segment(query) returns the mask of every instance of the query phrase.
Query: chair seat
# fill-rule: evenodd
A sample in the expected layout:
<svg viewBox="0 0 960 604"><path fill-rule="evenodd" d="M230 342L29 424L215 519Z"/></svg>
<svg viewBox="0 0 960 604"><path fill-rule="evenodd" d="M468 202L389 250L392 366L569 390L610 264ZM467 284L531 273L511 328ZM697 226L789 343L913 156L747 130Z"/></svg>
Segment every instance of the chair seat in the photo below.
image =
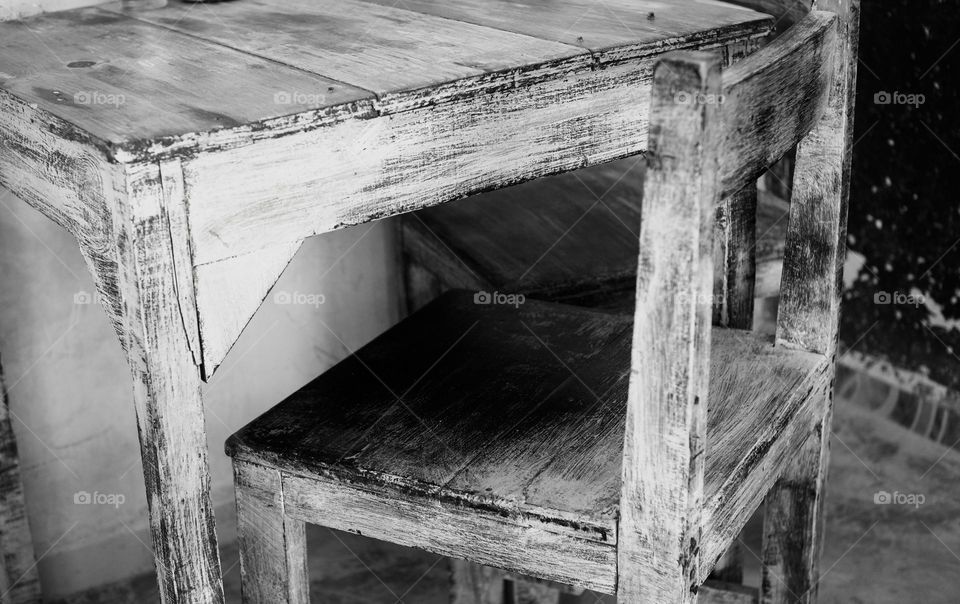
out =
<svg viewBox="0 0 960 604"><path fill-rule="evenodd" d="M412 261L437 273L448 286L518 292L541 299L615 309L632 308L637 266L645 161L640 155L540 179L423 210L403 219L404 250ZM765 190L758 193L756 297L777 296L789 206L785 201Z"/></svg>
<svg viewBox="0 0 960 604"><path fill-rule="evenodd" d="M226 442L229 455L277 469L301 486L288 488L296 494L313 480L325 484L324 506L331 506L338 488L376 494L398 518L371 525L362 515L337 523L333 509L323 516L326 524L449 554L451 549L414 534L398 534L395 523L445 510L465 523L455 554L478 562L497 563L496 550L509 542L534 550L545 537L573 542L575 563L536 566L533 554L518 554L511 570L607 592L613 589L624 423L630 359L631 319L607 312L532 300L513 306L509 300L476 300L474 293L454 290L408 318L240 430ZM713 329L704 545L709 560L715 560L754 510L793 449L806 437L816 422L810 395L826 388L828 360L819 355L776 347L767 339L745 331ZM471 515L490 519L500 539L468 538ZM412 531L430 532L421 521ZM537 530L537 539L525 535Z"/></svg>

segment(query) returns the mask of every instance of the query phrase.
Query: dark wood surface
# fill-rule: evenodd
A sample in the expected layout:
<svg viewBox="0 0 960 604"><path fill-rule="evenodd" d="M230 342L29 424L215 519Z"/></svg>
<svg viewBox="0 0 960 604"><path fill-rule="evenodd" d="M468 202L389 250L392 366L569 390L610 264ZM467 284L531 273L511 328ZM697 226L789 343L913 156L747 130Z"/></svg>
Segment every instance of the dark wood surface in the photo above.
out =
<svg viewBox="0 0 960 604"><path fill-rule="evenodd" d="M636 278L645 160L639 155L525 183L423 210L404 218L404 251L410 261L429 271L440 283L440 290L461 287L517 292L541 299L617 309L629 313L632 308ZM788 204L766 191L759 191L756 222L756 263L760 277L756 290L758 297L776 295L778 273L786 234Z"/></svg>
<svg viewBox="0 0 960 604"><path fill-rule="evenodd" d="M472 292L451 292L404 321L236 433L226 444L229 454L299 474L332 476L353 483L365 482L500 514L505 518L532 518L585 539L614 542L616 534L631 328L629 317L530 300L519 307L475 304ZM742 483L750 465L764 459L758 445L775 429L782 409L769 404L775 397L789 399L822 369L822 356L772 347L766 339L744 331L715 329L708 436L717 445L708 451L706 501L729 502L728 487Z"/></svg>

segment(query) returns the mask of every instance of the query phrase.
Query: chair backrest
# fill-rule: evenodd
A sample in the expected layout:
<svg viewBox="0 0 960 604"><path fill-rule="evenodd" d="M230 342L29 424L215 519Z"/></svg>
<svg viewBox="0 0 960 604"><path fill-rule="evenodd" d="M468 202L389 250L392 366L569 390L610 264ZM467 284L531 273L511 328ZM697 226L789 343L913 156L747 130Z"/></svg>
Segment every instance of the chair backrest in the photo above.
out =
<svg viewBox="0 0 960 604"><path fill-rule="evenodd" d="M631 582L630 593L644 593L643 602L691 600L704 571L716 560L704 560L701 544L707 417L711 319L732 324L724 299L714 306L714 260L719 254L752 256L736 239L750 229L722 228L717 242L715 220L718 213L727 220L749 215L750 187L764 170L796 145L797 154L782 280L776 343L833 356L835 349L849 182L849 159L859 0L827 0L819 4L827 11L810 11L770 44L721 73L719 57L709 53L679 52L662 58L654 71L630 381L625 431L618 550L618 582ZM664 577L654 559L680 561L680 572Z"/></svg>

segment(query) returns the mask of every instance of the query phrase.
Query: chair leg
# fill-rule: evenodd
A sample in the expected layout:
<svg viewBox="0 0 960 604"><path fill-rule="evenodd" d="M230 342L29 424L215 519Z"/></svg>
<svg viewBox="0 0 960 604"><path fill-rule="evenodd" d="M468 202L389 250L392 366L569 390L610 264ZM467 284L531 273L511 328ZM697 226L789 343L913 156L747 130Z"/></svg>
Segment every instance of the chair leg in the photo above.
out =
<svg viewBox="0 0 960 604"><path fill-rule="evenodd" d="M765 604L815 603L817 598L819 558L822 544L824 487L829 453L829 414L827 419L808 439L799 455L767 496L765 504L762 560L761 601Z"/></svg>
<svg viewBox="0 0 960 604"><path fill-rule="evenodd" d="M307 557L304 522L283 515L282 489L279 472L246 462L234 460L235 487L237 503L242 599L245 604L309 604L309 583L307 573Z"/></svg>

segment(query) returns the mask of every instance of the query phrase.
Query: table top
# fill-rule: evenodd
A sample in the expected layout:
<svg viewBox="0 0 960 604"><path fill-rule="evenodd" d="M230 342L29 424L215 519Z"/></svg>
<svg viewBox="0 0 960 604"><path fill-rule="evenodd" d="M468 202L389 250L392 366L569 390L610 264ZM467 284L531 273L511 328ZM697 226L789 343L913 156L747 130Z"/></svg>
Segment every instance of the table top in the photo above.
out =
<svg viewBox="0 0 960 604"><path fill-rule="evenodd" d="M0 91L46 111L87 136L113 160L130 161L154 155L183 138L226 129L287 129L401 112L475 94L662 53L676 48L714 46L764 32L771 18L745 8L710 0L460 0L251 0L197 4L171 0L168 6L157 9L126 10L116 3L43 15L21 21L0 23Z"/></svg>

